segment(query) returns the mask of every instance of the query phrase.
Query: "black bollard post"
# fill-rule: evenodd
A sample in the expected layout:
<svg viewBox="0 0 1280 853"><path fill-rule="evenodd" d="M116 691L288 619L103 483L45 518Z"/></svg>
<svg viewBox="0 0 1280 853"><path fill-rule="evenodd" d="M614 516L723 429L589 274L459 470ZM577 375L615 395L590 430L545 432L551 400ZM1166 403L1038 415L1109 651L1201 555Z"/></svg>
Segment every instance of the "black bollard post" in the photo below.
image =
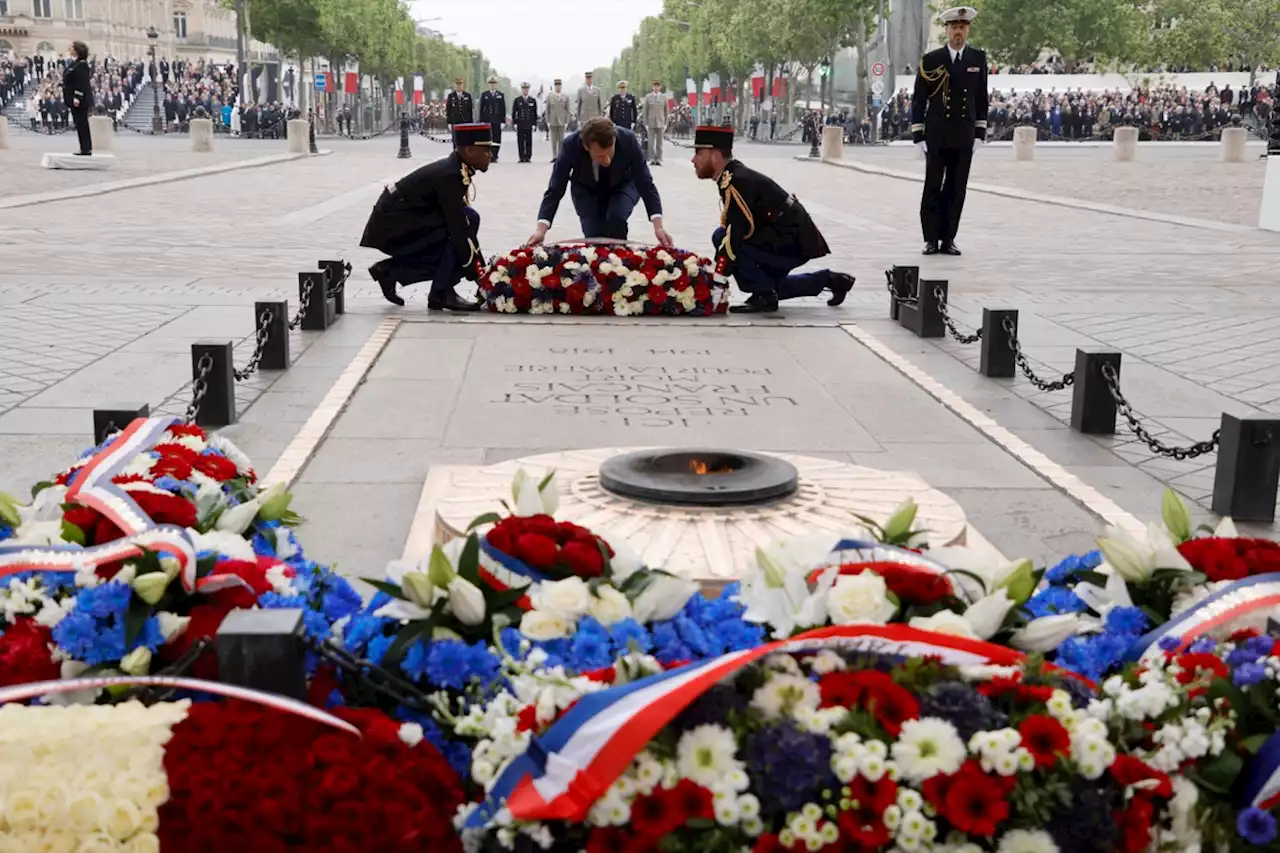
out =
<svg viewBox="0 0 1280 853"><path fill-rule="evenodd" d="M309 113L309 154L318 156L319 152L316 141L315 128L315 114L313 109Z"/></svg>
<svg viewBox="0 0 1280 853"><path fill-rule="evenodd" d="M1015 353L1010 345L1017 332L1018 310L995 310L983 308L983 318L980 359L980 372L983 376L995 378L1009 378L1016 375ZM1012 334L1004 328L1006 320L1010 322Z"/></svg>
<svg viewBox="0 0 1280 853"><path fill-rule="evenodd" d="M236 408L233 354L234 342L201 341L192 345L193 394L201 397L193 420L197 425L218 427L230 425L236 421Z"/></svg>
<svg viewBox="0 0 1280 853"><path fill-rule="evenodd" d="M1277 490L1280 485L1280 420L1249 417L1238 417L1224 413L1221 418L1219 443L1211 508L1214 513L1241 521L1272 522L1275 518Z"/></svg>
<svg viewBox="0 0 1280 853"><path fill-rule="evenodd" d="M322 270L312 272L303 272L298 274L300 304L304 306L301 327L304 331L323 331L333 324L335 317L334 301L327 296L326 274Z"/></svg>
<svg viewBox="0 0 1280 853"><path fill-rule="evenodd" d="M350 273L350 265L341 260L320 260L319 267L329 273L329 287L332 293L336 287L333 297L336 315L341 315L345 313L345 282Z"/></svg>
<svg viewBox="0 0 1280 853"><path fill-rule="evenodd" d="M101 410L93 409L93 421L94 441L95 445L101 445L110 434L123 430L134 420L138 418L148 418L150 414L149 404L144 404L137 406Z"/></svg>
<svg viewBox="0 0 1280 853"><path fill-rule="evenodd" d="M888 282L897 298L891 299L890 312L890 318L895 320L899 319L899 301L915 299L919 280L919 266L895 266L891 269L886 271Z"/></svg>
<svg viewBox="0 0 1280 853"><path fill-rule="evenodd" d="M1121 369L1121 353L1108 351L1089 351L1077 349L1075 362L1071 416L1071 428L1083 434L1094 435L1115 435L1117 408L1106 378L1102 372L1103 366L1109 364L1114 368L1118 381Z"/></svg>
<svg viewBox="0 0 1280 853"><path fill-rule="evenodd" d="M299 609L236 609L227 614L218 628L215 637L219 681L302 700L306 698L306 651L303 641L303 611Z"/></svg>
<svg viewBox="0 0 1280 853"><path fill-rule="evenodd" d="M939 306L940 302L935 291L941 289L942 303L946 300L948 282L941 280L921 280L918 286L916 303L901 305L899 309L899 324L922 338L939 338L945 336L945 326Z"/></svg>
<svg viewBox="0 0 1280 853"><path fill-rule="evenodd" d="M271 312L271 318L267 325L267 335L259 368L267 370L287 370L291 364L288 326L289 318L289 301L275 301L273 302L255 302L254 309L255 325L266 311Z"/></svg>
<svg viewBox="0 0 1280 853"><path fill-rule="evenodd" d="M412 157L409 145L408 126L408 119L406 114L402 112L400 119L400 149L398 153L398 159L408 159Z"/></svg>

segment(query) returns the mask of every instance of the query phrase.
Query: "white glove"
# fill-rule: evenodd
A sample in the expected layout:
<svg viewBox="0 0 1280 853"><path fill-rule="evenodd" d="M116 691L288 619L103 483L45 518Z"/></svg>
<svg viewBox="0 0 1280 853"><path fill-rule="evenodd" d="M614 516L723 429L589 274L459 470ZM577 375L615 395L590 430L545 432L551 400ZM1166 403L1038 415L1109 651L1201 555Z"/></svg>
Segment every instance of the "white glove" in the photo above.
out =
<svg viewBox="0 0 1280 853"><path fill-rule="evenodd" d="M922 156L927 155L928 151L927 146L927 142L923 141L915 142L916 149L920 152Z"/></svg>

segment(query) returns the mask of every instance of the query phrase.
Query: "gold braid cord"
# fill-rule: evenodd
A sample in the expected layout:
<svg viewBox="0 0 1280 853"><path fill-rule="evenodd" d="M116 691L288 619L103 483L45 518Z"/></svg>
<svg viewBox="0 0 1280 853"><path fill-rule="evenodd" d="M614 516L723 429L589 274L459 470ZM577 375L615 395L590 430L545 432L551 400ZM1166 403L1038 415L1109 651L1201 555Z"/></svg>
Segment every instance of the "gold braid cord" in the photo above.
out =
<svg viewBox="0 0 1280 853"><path fill-rule="evenodd" d="M461 175L464 188L463 198L464 204L470 205L476 199L476 190L473 182L471 179L471 172L468 166L464 163L461 167ZM468 242L470 251L470 256L464 266L470 265L475 258L479 250L474 241L468 238Z"/></svg>
<svg viewBox="0 0 1280 853"><path fill-rule="evenodd" d="M924 59L922 56L920 64L920 75L928 84L933 84L933 88L928 97L929 101L941 91L945 96L949 93L949 72L945 64L941 65L930 71L924 70Z"/></svg>
<svg viewBox="0 0 1280 853"><path fill-rule="evenodd" d="M728 224L728 215L731 203L736 204L742 212L748 223L748 233L742 238L745 240L750 238L754 233L755 228L753 216L741 193L726 180L722 180L721 185L724 195L721 219L721 227L725 227L725 236L721 246L731 260L736 260L731 248L730 236L732 227Z"/></svg>

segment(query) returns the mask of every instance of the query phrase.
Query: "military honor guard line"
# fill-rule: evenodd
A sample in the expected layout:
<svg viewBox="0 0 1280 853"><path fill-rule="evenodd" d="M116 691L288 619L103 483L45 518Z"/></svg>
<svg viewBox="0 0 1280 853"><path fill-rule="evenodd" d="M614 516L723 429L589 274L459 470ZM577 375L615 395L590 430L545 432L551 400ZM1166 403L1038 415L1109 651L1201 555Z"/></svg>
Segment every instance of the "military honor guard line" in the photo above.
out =
<svg viewBox="0 0 1280 853"><path fill-rule="evenodd" d="M473 206L475 176L498 161L507 106L496 77L491 77L475 122L473 98L459 78L445 105L455 147L450 156L426 165L384 189L368 221L360 244L390 255L368 270L389 302L405 305L396 288L430 280L428 310L478 311L479 301L460 297L454 288L465 278L477 283L487 268L479 246L480 215ZM623 80L607 105L588 71L574 101L580 129L566 134L571 104L558 78L546 102L546 119L554 151L553 168L527 246L543 244L567 190L586 238L628 239L630 215L642 201L657 243L668 248L675 245L663 225L662 199L648 167L662 164L662 134L667 118L667 101L659 79L640 103ZM722 215L711 236L717 272L733 279L748 298L729 310L738 313L772 313L784 300L830 293L828 305L841 306L856 280L851 274L827 269L796 274L798 267L831 254L828 244L799 199L776 182L733 157L734 128L702 125L695 129L692 162L697 178L716 182ZM948 43L924 56L918 67L912 104L912 134L927 163L920 213L925 255L961 255L956 242L974 149L986 140L988 67L985 53L967 43L976 11L969 6L943 11ZM532 162L532 136L539 110L526 82L509 115L516 129L519 163Z"/></svg>

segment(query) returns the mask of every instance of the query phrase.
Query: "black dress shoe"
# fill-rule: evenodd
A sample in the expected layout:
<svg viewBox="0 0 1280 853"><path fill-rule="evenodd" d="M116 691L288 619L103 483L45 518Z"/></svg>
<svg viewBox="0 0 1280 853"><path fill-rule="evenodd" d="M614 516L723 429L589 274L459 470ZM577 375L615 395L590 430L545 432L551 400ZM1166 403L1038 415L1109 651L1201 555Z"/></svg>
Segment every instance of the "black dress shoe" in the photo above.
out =
<svg viewBox="0 0 1280 853"><path fill-rule="evenodd" d="M924 255L933 255L939 253L940 249L937 243L931 241L925 243L922 253Z"/></svg>
<svg viewBox="0 0 1280 853"><path fill-rule="evenodd" d="M730 312L747 314L758 313L773 313L779 310L779 301L775 293L766 295L753 295L743 304L729 307Z"/></svg>
<svg viewBox="0 0 1280 853"><path fill-rule="evenodd" d="M942 245L941 250L943 254L954 256L960 256L962 253L958 247L952 242L948 242Z"/></svg>
<svg viewBox="0 0 1280 853"><path fill-rule="evenodd" d="M856 278L841 272L833 272L831 275L831 282L828 288L832 291L832 296L828 301L828 305L833 307L841 305L844 301L847 295L855 284Z"/></svg>
<svg viewBox="0 0 1280 853"><path fill-rule="evenodd" d="M397 281L390 276L385 266L385 262L378 262L369 268L369 273L372 279L379 284L382 294L387 301L398 306L405 306L405 301L396 294Z"/></svg>
<svg viewBox="0 0 1280 853"><path fill-rule="evenodd" d="M477 302L464 300L451 290L443 299L437 299L429 298L427 306L429 311L437 311L446 310L456 312L474 312L479 310L480 306Z"/></svg>

